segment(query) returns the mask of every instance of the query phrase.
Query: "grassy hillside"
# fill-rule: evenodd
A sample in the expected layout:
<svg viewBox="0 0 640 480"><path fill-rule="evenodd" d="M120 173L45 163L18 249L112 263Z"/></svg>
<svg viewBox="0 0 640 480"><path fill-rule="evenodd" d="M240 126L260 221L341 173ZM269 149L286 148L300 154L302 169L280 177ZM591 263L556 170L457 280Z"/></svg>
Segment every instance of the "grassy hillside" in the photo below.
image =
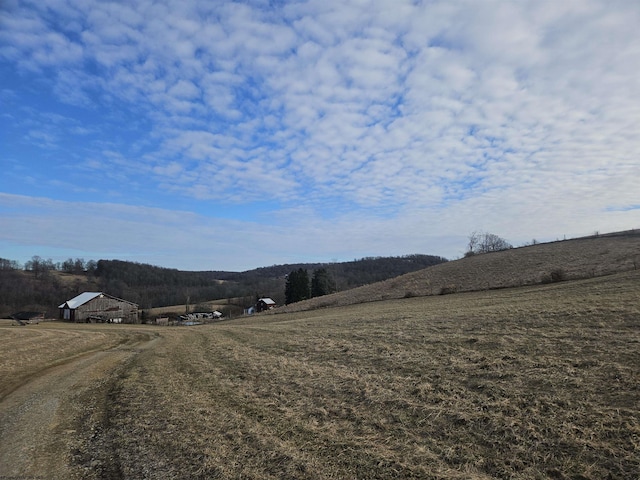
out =
<svg viewBox="0 0 640 480"><path fill-rule="evenodd" d="M613 234L540 244L473 256L441 264L381 282L342 292L297 303L278 309L278 313L289 312L416 296L438 295L444 293L478 291L596 277L640 268L640 231L629 231Z"/></svg>
<svg viewBox="0 0 640 480"><path fill-rule="evenodd" d="M106 423L86 430L85 443L79 447L81 465L99 464L104 469L116 466L121 478L208 479L212 478L309 479L375 478L466 479L575 479L590 480L639 478L640 398L640 307L638 303L639 270L605 277L509 289L394 300L283 315L259 316L205 327L157 329L164 338L155 350L146 351L117 378L110 393Z"/></svg>

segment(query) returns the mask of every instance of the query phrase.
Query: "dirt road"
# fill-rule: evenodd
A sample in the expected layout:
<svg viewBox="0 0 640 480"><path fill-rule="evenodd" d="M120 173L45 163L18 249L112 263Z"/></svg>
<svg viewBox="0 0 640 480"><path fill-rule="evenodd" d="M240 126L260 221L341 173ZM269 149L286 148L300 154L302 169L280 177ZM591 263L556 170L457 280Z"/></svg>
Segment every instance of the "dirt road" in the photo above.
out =
<svg viewBox="0 0 640 480"><path fill-rule="evenodd" d="M63 364L40 370L0 401L0 478L65 479L118 477L117 472L104 472L117 467L106 465L84 449L94 440L105 421L105 408L111 384L135 357L161 340L160 337L148 335L132 335L131 341L73 358ZM104 459L108 452L101 451L99 457Z"/></svg>

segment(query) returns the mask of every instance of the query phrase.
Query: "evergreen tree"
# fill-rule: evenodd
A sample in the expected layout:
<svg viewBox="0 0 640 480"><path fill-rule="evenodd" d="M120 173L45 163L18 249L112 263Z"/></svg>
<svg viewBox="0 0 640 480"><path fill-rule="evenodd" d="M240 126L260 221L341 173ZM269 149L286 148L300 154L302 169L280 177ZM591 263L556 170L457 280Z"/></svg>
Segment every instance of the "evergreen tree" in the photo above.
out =
<svg viewBox="0 0 640 480"><path fill-rule="evenodd" d="M314 297L326 295L332 293L336 292L336 285L334 280L329 274L325 268L321 268L314 271L311 283L311 296Z"/></svg>
<svg viewBox="0 0 640 480"><path fill-rule="evenodd" d="M308 274L306 270L300 267L298 270L294 270L288 275L285 287L285 303L288 304L304 300L310 298L310 291Z"/></svg>

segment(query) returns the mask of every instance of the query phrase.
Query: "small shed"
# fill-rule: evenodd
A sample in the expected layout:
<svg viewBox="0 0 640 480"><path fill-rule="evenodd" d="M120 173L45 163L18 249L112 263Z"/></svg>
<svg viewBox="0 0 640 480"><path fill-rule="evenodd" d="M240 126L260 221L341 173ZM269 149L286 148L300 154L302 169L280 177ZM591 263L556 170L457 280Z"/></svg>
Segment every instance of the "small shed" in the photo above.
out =
<svg viewBox="0 0 640 480"><path fill-rule="evenodd" d="M258 299L256 306L256 312L260 312L272 309L276 307L276 303L273 299L266 297Z"/></svg>
<svg viewBox="0 0 640 480"><path fill-rule="evenodd" d="M128 301L114 297L102 292L85 292L59 305L59 319L75 322L90 323L98 322L103 323L138 323L138 305Z"/></svg>

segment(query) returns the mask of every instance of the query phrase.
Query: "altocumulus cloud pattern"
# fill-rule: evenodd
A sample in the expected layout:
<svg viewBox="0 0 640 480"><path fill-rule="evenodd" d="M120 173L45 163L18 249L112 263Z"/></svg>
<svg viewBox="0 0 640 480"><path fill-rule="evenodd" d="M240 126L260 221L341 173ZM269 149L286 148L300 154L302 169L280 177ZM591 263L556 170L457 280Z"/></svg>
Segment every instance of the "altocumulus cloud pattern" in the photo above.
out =
<svg viewBox="0 0 640 480"><path fill-rule="evenodd" d="M438 1L370 0L354 1L175 1L7 0L0 6L0 87L1 115L0 244L6 257L24 261L35 253L44 257L120 258L186 269L246 269L280 262L347 260L362 256L428 253L455 258L463 253L467 235L474 230L494 231L514 243L640 227L640 201L638 196L640 96L640 3L612 0Z"/></svg>

